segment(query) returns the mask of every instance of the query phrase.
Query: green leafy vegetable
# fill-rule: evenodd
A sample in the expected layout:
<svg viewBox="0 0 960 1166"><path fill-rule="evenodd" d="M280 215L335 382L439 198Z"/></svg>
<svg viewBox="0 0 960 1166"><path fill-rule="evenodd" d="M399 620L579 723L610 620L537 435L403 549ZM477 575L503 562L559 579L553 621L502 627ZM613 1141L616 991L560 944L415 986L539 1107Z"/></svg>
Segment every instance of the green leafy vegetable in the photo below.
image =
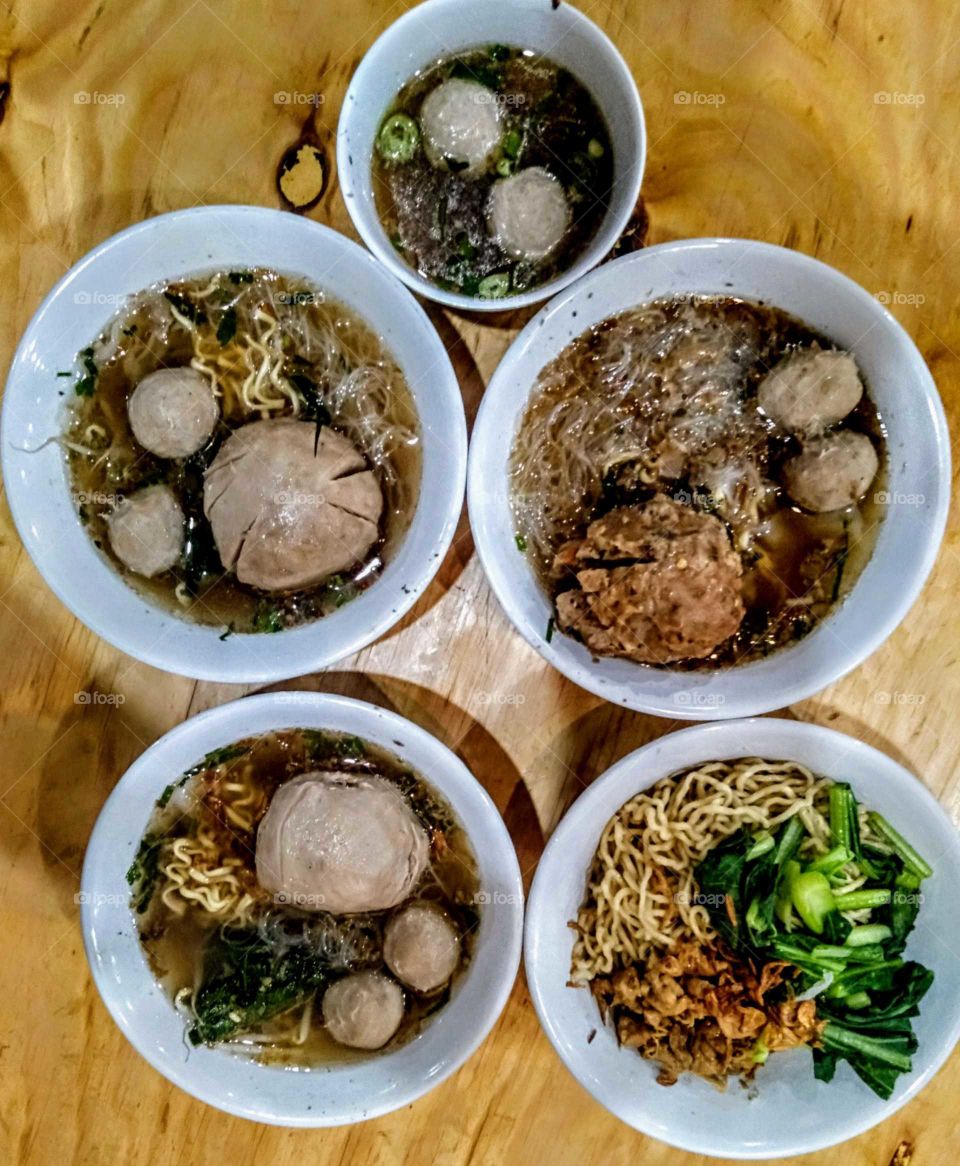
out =
<svg viewBox="0 0 960 1166"><path fill-rule="evenodd" d="M326 979L328 970L319 956L308 944L297 944L280 954L263 942L257 931L225 929L208 953L202 982L193 999L195 1019L187 1035L193 1044L210 1044L225 1040L239 1032L245 1031L306 1001Z"/></svg>
<svg viewBox="0 0 960 1166"><path fill-rule="evenodd" d="M237 329L237 315L236 308L231 306L224 310L218 325L216 334L218 342L222 347L228 344L235 336Z"/></svg>

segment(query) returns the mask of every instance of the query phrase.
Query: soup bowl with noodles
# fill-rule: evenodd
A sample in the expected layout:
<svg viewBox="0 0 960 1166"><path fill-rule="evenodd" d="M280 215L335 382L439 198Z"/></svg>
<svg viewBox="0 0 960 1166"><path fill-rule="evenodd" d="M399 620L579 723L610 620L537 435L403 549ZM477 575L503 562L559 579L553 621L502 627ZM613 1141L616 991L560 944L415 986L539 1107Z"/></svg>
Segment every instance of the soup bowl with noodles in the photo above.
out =
<svg viewBox="0 0 960 1166"><path fill-rule="evenodd" d="M861 663L902 620L926 580L940 545L949 502L950 451L942 405L927 367L909 337L879 302L836 270L796 252L748 240L701 239L654 246L601 267L552 301L518 336L491 379L472 435L468 489L471 526L490 583L514 626L543 657L584 689L628 707L672 718L703 720L757 714L803 700Z"/></svg>
<svg viewBox="0 0 960 1166"><path fill-rule="evenodd" d="M237 682L277 680L323 667L374 640L406 612L433 578L452 536L462 501L466 454L465 420L456 378L436 332L409 293L356 244L317 224L260 207L202 207L153 218L103 242L62 278L31 321L12 364L3 407L2 456L7 495L23 542L50 587L88 627L139 660L192 677Z"/></svg>
<svg viewBox="0 0 960 1166"><path fill-rule="evenodd" d="M598 778L565 814L541 858L529 898L525 927L525 968L539 1020L570 1073L607 1109L637 1130L687 1151L743 1161L812 1152L868 1130L916 1096L942 1065L960 1036L960 975L947 939L960 923L960 838L935 798L900 764L859 740L810 724L774 718L719 722L670 734L630 754Z"/></svg>
<svg viewBox="0 0 960 1166"><path fill-rule="evenodd" d="M483 1041L507 1001L520 959L523 897L518 864L506 827L488 795L453 753L415 724L373 705L329 694L289 692L253 696L196 716L158 740L123 776L102 810L87 849L82 879L82 922L88 959L103 1002L129 1041L152 1066L185 1091L216 1107L251 1120L287 1126L335 1126L372 1118L412 1103L457 1069Z"/></svg>

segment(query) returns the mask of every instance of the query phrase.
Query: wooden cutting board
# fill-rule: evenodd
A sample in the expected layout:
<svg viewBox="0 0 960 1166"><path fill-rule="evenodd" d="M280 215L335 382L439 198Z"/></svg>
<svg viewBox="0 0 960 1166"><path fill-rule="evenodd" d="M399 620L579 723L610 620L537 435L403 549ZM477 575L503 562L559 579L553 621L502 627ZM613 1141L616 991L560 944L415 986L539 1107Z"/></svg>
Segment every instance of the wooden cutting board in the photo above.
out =
<svg viewBox="0 0 960 1166"><path fill-rule="evenodd" d="M175 1166L226 1161L232 1166L396 1163L692 1166L700 1160L639 1136L612 1118L567 1075L539 1029L521 976L493 1035L459 1073L411 1108L351 1129L303 1133L258 1127L211 1110L172 1087L133 1052L100 1004L84 959L75 898L84 848L98 810L121 773L144 748L186 716L240 695L240 689L169 677L120 655L78 624L51 594L22 550L4 504L0 522L0 1161L15 1166ZM836 0L583 0L579 5L615 39L631 66L645 102L651 145L644 188L654 242L695 235L743 235L791 246L829 262L887 300L930 363L955 429L960 402L956 193L960 186L960 10L948 0L854 4ZM0 358L5 368L20 333L50 285L89 248L122 227L161 212L208 202L278 204L276 167L315 109L302 98L320 94L312 127L331 164L339 101L362 52L409 3L384 0L15 0L0 3L0 261ZM456 750L493 795L508 821L528 880L551 830L572 799L615 759L677 725L614 708L566 683L512 632L484 581L465 517L435 584L399 627L335 669L290 684L373 699L417 720ZM953 521L932 579L899 631L855 674L783 714L830 725L877 745L917 772L960 822L958 683L958 526ZM886 1123L845 1146L805 1158L808 1163L951 1166L957 1161L959 1052L921 1096ZM455 361L469 414L525 314L489 321L429 309ZM334 176L311 217L353 235ZM109 706L76 703L86 690L117 695Z"/></svg>

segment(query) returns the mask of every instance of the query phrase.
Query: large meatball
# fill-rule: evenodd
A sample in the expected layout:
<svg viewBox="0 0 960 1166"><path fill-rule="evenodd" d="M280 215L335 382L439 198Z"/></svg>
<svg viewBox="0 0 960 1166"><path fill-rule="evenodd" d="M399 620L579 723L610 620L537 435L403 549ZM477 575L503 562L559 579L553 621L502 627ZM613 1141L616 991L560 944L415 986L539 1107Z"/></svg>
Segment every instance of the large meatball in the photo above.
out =
<svg viewBox="0 0 960 1166"><path fill-rule="evenodd" d="M414 991L426 994L439 989L450 979L457 967L460 956L460 938L450 919L438 908L427 904L412 904L391 918L385 929L383 953L386 964L399 980Z"/></svg>
<svg viewBox="0 0 960 1166"><path fill-rule="evenodd" d="M644 505L618 508L589 525L586 539L562 547L555 565L561 581L574 574L578 587L560 593L557 599L558 624L562 629L579 635L590 650L600 655L616 655L652 665L706 657L739 629L744 613L740 587L742 565L720 520L659 495Z"/></svg>
<svg viewBox="0 0 960 1166"><path fill-rule="evenodd" d="M795 433L824 431L842 420L857 406L864 389L856 365L849 353L816 349L805 349L786 357L761 382L758 389L758 405L781 428Z"/></svg>
<svg viewBox="0 0 960 1166"><path fill-rule="evenodd" d="M261 886L300 907L339 915L389 909L409 897L417 885L427 864L429 847L425 830L396 787L385 778L339 772L308 772L282 784L276 792L258 828L256 843L256 873Z"/></svg>
<svg viewBox="0 0 960 1166"><path fill-rule="evenodd" d="M146 577L152 577L172 568L179 560L184 542L184 515L172 490L167 485L154 485L140 490L120 500L106 519L107 531L110 545L118 559L131 570Z"/></svg>
<svg viewBox="0 0 960 1166"><path fill-rule="evenodd" d="M420 114L425 150L434 167L451 163L471 176L483 170L489 157L498 144L500 137L499 111L496 96L491 90L478 82L462 79L450 79L436 87L423 101Z"/></svg>
<svg viewBox="0 0 960 1166"><path fill-rule="evenodd" d="M403 1018L404 1011L403 994L399 985L383 973L375 971L360 971L337 981L324 992L321 1006L324 1023L329 1033L338 1043L355 1048L370 1050L382 1048L395 1034Z"/></svg>
<svg viewBox="0 0 960 1166"><path fill-rule="evenodd" d="M878 456L871 440L864 434L848 429L806 441L800 454L787 461L783 467L783 483L790 497L807 511L828 512L855 505L865 495L876 475L879 465Z"/></svg>
<svg viewBox="0 0 960 1166"><path fill-rule="evenodd" d="M204 506L223 566L233 570L240 582L265 591L288 591L314 586L335 573L347 570L363 559L378 538L383 499L380 487L361 454L348 439L326 426L318 432L315 423L286 418L253 422L235 431L224 444L204 476Z"/></svg>
<svg viewBox="0 0 960 1166"><path fill-rule="evenodd" d="M135 438L143 447L160 457L174 459L189 457L203 447L211 437L220 415L219 407L209 382L204 376L190 367L160 369L142 379L127 401L128 418Z"/></svg>
<svg viewBox="0 0 960 1166"><path fill-rule="evenodd" d="M488 218L489 230L503 249L515 258L537 260L546 256L560 243L570 223L571 210L560 182L543 167L530 167L495 183L491 191Z"/></svg>

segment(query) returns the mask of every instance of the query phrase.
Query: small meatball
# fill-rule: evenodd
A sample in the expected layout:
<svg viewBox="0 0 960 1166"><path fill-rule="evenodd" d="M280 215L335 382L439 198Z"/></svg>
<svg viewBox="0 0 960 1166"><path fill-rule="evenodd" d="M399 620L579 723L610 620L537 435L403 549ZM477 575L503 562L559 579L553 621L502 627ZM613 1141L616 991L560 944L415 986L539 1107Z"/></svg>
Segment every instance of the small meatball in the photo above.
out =
<svg viewBox="0 0 960 1166"><path fill-rule="evenodd" d="M211 437L220 415L219 407L208 380L190 367L160 369L142 379L128 399L127 408L131 428L136 439L142 446L159 457L173 459L187 458L204 446Z"/></svg>
<svg viewBox="0 0 960 1166"><path fill-rule="evenodd" d="M876 475L879 465L877 453L869 437L859 432L844 430L806 441L800 454L786 462L783 468L783 483L790 497L806 510L819 513L842 509L856 504L865 495Z"/></svg>
<svg viewBox="0 0 960 1166"><path fill-rule="evenodd" d="M222 563L243 583L263 591L284 592L315 586L332 575L350 569L363 560L378 538L384 496L375 476L367 467L362 454L347 438L325 425L318 433L315 423L286 418L252 422L234 431L220 449L204 477L204 507Z"/></svg>
<svg viewBox="0 0 960 1166"><path fill-rule="evenodd" d="M441 910L429 905L413 904L392 917L385 927L383 952L385 961L390 969L401 982L418 993L429 994L447 983L456 969L460 956L460 938L453 924Z"/></svg>
<svg viewBox="0 0 960 1166"><path fill-rule="evenodd" d="M760 383L757 397L759 406L778 426L792 433L820 432L840 422L856 407L863 393L863 387L856 364L848 352L807 349L786 357Z"/></svg>
<svg viewBox="0 0 960 1166"><path fill-rule="evenodd" d="M560 243L571 221L571 210L560 182L543 167L530 167L495 183L491 192L487 227L503 249L515 258L537 260L546 256Z"/></svg>
<svg viewBox="0 0 960 1166"><path fill-rule="evenodd" d="M659 495L642 505L617 508L590 524L585 540L566 544L558 552L554 569L561 581L573 574L578 586L557 596L557 616L560 629L578 635L590 650L601 656L620 656L647 664L663 664L681 660L704 659L739 629L745 611L740 590L742 566L721 520Z"/></svg>
<svg viewBox="0 0 960 1166"><path fill-rule="evenodd" d="M473 176L483 170L489 157L500 141L499 109L495 93L480 83L463 79L451 79L437 86L423 101L420 114L425 150L433 166L445 166L452 162L455 169Z"/></svg>
<svg viewBox="0 0 960 1166"><path fill-rule="evenodd" d="M170 569L178 563L184 543L184 515L172 490L167 485L154 485L140 490L122 499L106 519L109 541L114 553L127 568L145 577L152 577Z"/></svg>
<svg viewBox="0 0 960 1166"><path fill-rule="evenodd" d="M383 777L319 771L303 774L280 785L258 827L256 842L256 872L261 886L301 909L325 911L335 915L384 910L396 906L413 893L428 862L429 845L425 830L395 785Z"/></svg>
<svg viewBox="0 0 960 1166"><path fill-rule="evenodd" d="M328 1032L339 1043L349 1047L370 1050L382 1048L396 1033L403 1019L404 1005L402 989L396 982L381 972L373 971L362 971L338 980L327 989L322 1000L322 1017Z"/></svg>

